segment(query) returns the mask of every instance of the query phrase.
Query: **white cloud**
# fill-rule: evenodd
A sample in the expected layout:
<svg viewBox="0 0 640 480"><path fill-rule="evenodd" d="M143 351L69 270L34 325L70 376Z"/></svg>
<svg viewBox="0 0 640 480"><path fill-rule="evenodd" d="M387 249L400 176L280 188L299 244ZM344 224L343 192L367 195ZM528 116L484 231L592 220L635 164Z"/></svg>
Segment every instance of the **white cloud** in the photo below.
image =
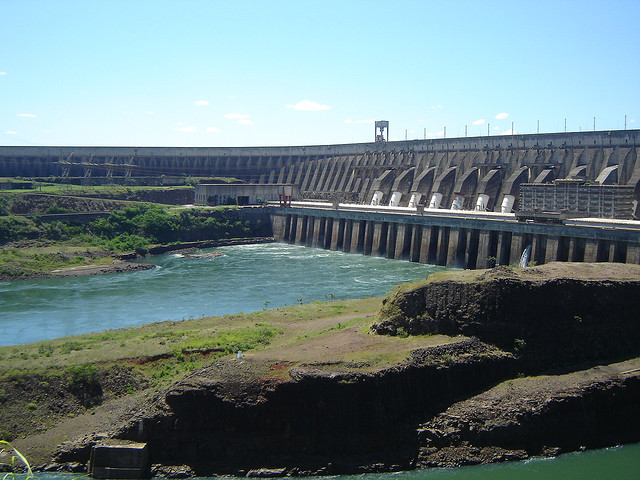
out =
<svg viewBox="0 0 640 480"><path fill-rule="evenodd" d="M156 113L153 111L148 111L144 113L147 115L153 115Z"/></svg>
<svg viewBox="0 0 640 480"><path fill-rule="evenodd" d="M229 113L224 116L226 118L230 119L235 120L237 124L244 125L253 125L253 123L248 114L233 113Z"/></svg>
<svg viewBox="0 0 640 480"><path fill-rule="evenodd" d="M356 120L348 119L344 121L344 123L349 124L371 124L375 123L375 119L366 119Z"/></svg>
<svg viewBox="0 0 640 480"><path fill-rule="evenodd" d="M196 101L194 104L198 106L207 106L209 105L209 101L205 100L198 100L200 101Z"/></svg>
<svg viewBox="0 0 640 480"><path fill-rule="evenodd" d="M0 76L3 75L7 75L7 73L5 72L0 72Z"/></svg>
<svg viewBox="0 0 640 480"><path fill-rule="evenodd" d="M503 112L496 115L495 118L499 120L505 119L510 115L507 113Z"/></svg>
<svg viewBox="0 0 640 480"><path fill-rule="evenodd" d="M251 115L245 114L234 113L230 113L223 116L226 118L239 120L240 119L249 119Z"/></svg>
<svg viewBox="0 0 640 480"><path fill-rule="evenodd" d="M297 110L306 111L319 111L331 109L332 107L327 105L323 105L313 101L307 100L303 100L294 105L286 105L286 108Z"/></svg>
<svg viewBox="0 0 640 480"><path fill-rule="evenodd" d="M435 105L431 106L431 109L441 109L444 107L441 105Z"/></svg>
<svg viewBox="0 0 640 480"><path fill-rule="evenodd" d="M18 117L22 117L35 118L36 116L35 114L23 113L19 114L17 114Z"/></svg>
<svg viewBox="0 0 640 480"><path fill-rule="evenodd" d="M208 127L204 130L207 132L214 133L218 133L219 131L220 130L216 127L215 127L211 126L213 127Z"/></svg>
<svg viewBox="0 0 640 480"><path fill-rule="evenodd" d="M508 130L506 130L500 133L499 135L516 135L517 133L517 131L513 130L513 133L511 129Z"/></svg>
<svg viewBox="0 0 640 480"><path fill-rule="evenodd" d="M15 131L8 130L4 132L5 134L12 135L17 135L17 132Z"/></svg>
<svg viewBox="0 0 640 480"><path fill-rule="evenodd" d="M183 127L179 127L175 129L175 130L186 133L194 133L198 131L198 130L196 126L185 126Z"/></svg>
<svg viewBox="0 0 640 480"><path fill-rule="evenodd" d="M477 120L472 122L473 125L481 125L485 123L485 120L483 119L479 119Z"/></svg>

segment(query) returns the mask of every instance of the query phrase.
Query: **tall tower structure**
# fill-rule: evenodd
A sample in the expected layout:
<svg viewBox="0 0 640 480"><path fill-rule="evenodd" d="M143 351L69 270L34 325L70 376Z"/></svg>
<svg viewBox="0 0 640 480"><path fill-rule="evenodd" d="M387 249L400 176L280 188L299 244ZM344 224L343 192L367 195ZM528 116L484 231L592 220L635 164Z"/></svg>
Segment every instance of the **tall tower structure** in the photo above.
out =
<svg viewBox="0 0 640 480"><path fill-rule="evenodd" d="M379 121L375 121L375 142L383 142L388 141L389 127L389 122L385 120L381 120ZM385 136L385 130L386 132L386 139Z"/></svg>

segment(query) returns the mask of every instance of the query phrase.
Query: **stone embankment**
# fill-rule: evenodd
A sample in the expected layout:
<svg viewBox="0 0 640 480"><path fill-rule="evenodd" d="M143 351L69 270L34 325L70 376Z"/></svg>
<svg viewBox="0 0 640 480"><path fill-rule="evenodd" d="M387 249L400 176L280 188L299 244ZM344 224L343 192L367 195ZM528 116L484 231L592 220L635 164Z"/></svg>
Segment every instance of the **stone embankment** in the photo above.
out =
<svg viewBox="0 0 640 480"><path fill-rule="evenodd" d="M374 329L379 333L404 334L444 333L462 336L452 343L414 350L406 360L372 372L364 362L307 363L289 367L285 361L227 357L193 373L156 396L109 431L89 434L59 447L56 457L57 466L86 464L91 446L107 438L147 443L154 473L168 476L228 474L257 476L359 473L495 462L640 441L640 365L638 311L640 296L640 265L563 265L551 264L530 269L446 273L453 276L405 289L389 298Z"/></svg>

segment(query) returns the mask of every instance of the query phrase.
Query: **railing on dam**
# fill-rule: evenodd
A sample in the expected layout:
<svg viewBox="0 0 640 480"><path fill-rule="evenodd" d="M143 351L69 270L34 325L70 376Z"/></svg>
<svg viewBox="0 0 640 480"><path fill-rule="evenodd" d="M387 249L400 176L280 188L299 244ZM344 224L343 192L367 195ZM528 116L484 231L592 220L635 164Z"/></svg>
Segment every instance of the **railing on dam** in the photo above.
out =
<svg viewBox="0 0 640 480"><path fill-rule="evenodd" d="M530 261L539 264L555 261L576 262L601 262L640 263L640 222L593 219L570 219L561 224L519 222L513 214L486 212L420 209L403 207L375 207L364 205L300 202L293 202L291 207L270 206L274 237L281 241L307 246L459 268L488 268L497 264L506 265L518 264L526 248L530 246Z"/></svg>

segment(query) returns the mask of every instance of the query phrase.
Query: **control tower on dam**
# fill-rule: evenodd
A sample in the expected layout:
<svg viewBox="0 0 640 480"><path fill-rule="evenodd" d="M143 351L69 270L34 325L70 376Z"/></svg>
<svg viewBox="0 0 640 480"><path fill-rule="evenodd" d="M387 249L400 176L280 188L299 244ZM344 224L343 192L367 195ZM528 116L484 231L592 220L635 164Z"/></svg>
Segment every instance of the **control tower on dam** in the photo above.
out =
<svg viewBox="0 0 640 480"><path fill-rule="evenodd" d="M86 182L116 182L128 177L192 176L207 177L233 177L248 183L295 185L299 200L318 200L405 207L422 205L433 208L510 212L521 207L521 185L538 185L548 185L569 179L588 185L623 186L635 208L640 197L640 130L607 131L491 136L402 141L387 141L379 134L374 142L336 145L273 147L76 147L48 146L0 147L0 177L80 177ZM633 218L635 212L625 206L626 218Z"/></svg>

